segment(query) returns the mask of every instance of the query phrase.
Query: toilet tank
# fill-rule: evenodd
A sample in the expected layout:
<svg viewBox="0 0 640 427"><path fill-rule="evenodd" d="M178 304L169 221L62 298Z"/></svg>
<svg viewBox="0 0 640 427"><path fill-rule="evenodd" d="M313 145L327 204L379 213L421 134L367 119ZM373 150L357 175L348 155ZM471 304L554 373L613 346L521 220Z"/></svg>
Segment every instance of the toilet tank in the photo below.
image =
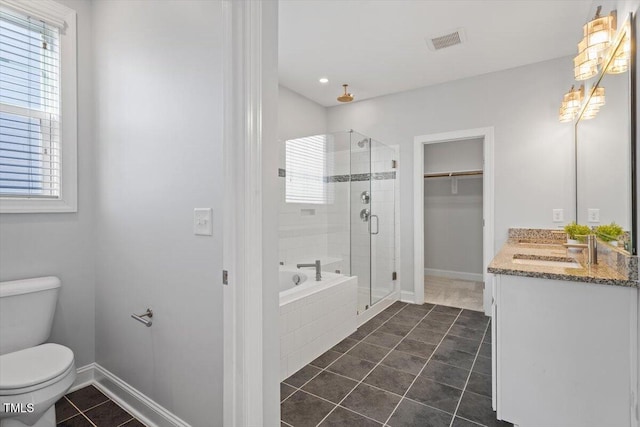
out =
<svg viewBox="0 0 640 427"><path fill-rule="evenodd" d="M36 346L45 342L49 337L61 282L56 276L0 282L0 355Z"/></svg>

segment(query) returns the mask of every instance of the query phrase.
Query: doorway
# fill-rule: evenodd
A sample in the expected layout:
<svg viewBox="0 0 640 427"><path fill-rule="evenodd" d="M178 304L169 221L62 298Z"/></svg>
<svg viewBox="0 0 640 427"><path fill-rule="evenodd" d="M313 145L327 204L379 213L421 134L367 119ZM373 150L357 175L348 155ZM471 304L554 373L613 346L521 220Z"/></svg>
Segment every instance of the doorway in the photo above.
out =
<svg viewBox="0 0 640 427"><path fill-rule="evenodd" d="M482 240L483 200L482 195L483 185L483 137L426 144L424 148L424 228L425 302L429 303L478 311L483 311Z"/></svg>
<svg viewBox="0 0 640 427"><path fill-rule="evenodd" d="M492 286L491 275L485 271L494 253L493 218L493 127L489 127L414 137L414 302L421 303L426 301L484 311L490 313Z"/></svg>

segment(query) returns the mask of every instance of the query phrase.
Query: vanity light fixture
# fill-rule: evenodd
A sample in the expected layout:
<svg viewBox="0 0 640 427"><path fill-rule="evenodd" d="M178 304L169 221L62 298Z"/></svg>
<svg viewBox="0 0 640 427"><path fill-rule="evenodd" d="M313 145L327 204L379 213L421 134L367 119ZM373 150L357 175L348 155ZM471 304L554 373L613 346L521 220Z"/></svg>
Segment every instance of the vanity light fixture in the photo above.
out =
<svg viewBox="0 0 640 427"><path fill-rule="evenodd" d="M609 15L603 16L599 15L603 6L598 6L595 16L592 20L583 26L584 43L579 44L579 48L583 48L580 52L585 52L590 59L597 58L598 62L601 62L612 41L616 28L616 11L612 11Z"/></svg>
<svg viewBox="0 0 640 427"><path fill-rule="evenodd" d="M569 122L573 121L576 115L580 109L584 95L584 85L579 86L576 90L573 85L568 92L564 94L562 102L560 107L559 114L559 118L560 122Z"/></svg>
<svg viewBox="0 0 640 427"><path fill-rule="evenodd" d="M576 80L581 81L590 79L598 73L597 59L590 59L586 51L583 51L577 55L574 59L574 76Z"/></svg>
<svg viewBox="0 0 640 427"><path fill-rule="evenodd" d="M589 120L594 118L597 114L599 110L599 108L588 105L585 109L581 116L581 120Z"/></svg>
<svg viewBox="0 0 640 427"><path fill-rule="evenodd" d="M580 81L589 79L598 73L598 65L602 62L605 55L610 46L614 34L616 29L616 11L612 11L608 16L601 16L600 13L602 6L598 6L595 17L589 22L583 26L583 38L578 45L578 54L574 59L574 75L576 80Z"/></svg>
<svg viewBox="0 0 640 427"><path fill-rule="evenodd" d="M592 119L596 116L600 109L605 103L605 91L604 87L594 87L592 90L591 96L582 114L581 119L584 120L588 120Z"/></svg>
<svg viewBox="0 0 640 427"><path fill-rule="evenodd" d="M592 94L590 98L588 103L588 107L591 107L599 109L605 104L605 88L600 86L592 89Z"/></svg>
<svg viewBox="0 0 640 427"><path fill-rule="evenodd" d="M349 102L353 101L354 97L354 95L350 93L347 92L348 84L343 84L344 92L344 93L336 98L340 102Z"/></svg>
<svg viewBox="0 0 640 427"><path fill-rule="evenodd" d="M565 109L561 106L559 110L559 121L562 123L572 122L573 121L575 117L575 113L567 110Z"/></svg>
<svg viewBox="0 0 640 427"><path fill-rule="evenodd" d="M616 52L609 66L606 71L609 74L618 74L626 72L629 68L630 56L630 41L628 36L624 38L622 45L621 45Z"/></svg>

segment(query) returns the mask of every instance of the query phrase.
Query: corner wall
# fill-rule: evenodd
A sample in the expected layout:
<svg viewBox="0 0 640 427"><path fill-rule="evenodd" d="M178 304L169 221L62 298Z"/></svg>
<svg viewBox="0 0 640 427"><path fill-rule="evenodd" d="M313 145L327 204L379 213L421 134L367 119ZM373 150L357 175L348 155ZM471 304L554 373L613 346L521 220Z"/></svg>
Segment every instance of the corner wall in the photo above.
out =
<svg viewBox="0 0 640 427"><path fill-rule="evenodd" d="M77 12L78 70L78 212L71 213L1 214L0 219L0 281L20 279L52 275L59 277L63 281L49 341L67 346L73 350L76 364L79 368L95 361L95 316L95 281L94 248L96 235L95 212L95 188L93 118L94 106L93 99L92 32L91 2L87 0L56 0Z"/></svg>
<svg viewBox="0 0 640 427"><path fill-rule="evenodd" d="M221 1L98 1L93 3L96 85L97 190L98 234L96 284L96 362L194 427L222 425L223 377L222 240L223 161L222 156L223 108L223 14ZM197 207L213 207L213 236L194 236L193 231L193 209ZM131 318L131 313L143 313L148 306L154 310L153 327L147 328Z"/></svg>

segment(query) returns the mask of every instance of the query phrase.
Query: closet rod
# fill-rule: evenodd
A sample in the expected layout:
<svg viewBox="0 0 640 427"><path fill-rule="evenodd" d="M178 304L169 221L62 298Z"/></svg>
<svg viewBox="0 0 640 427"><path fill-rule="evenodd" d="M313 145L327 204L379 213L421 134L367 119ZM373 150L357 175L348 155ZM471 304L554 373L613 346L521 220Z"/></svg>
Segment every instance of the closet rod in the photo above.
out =
<svg viewBox="0 0 640 427"><path fill-rule="evenodd" d="M468 171L452 172L436 173L428 174L424 174L424 178L447 177L467 176L476 175L482 175L484 171L480 170L476 170L474 171Z"/></svg>

